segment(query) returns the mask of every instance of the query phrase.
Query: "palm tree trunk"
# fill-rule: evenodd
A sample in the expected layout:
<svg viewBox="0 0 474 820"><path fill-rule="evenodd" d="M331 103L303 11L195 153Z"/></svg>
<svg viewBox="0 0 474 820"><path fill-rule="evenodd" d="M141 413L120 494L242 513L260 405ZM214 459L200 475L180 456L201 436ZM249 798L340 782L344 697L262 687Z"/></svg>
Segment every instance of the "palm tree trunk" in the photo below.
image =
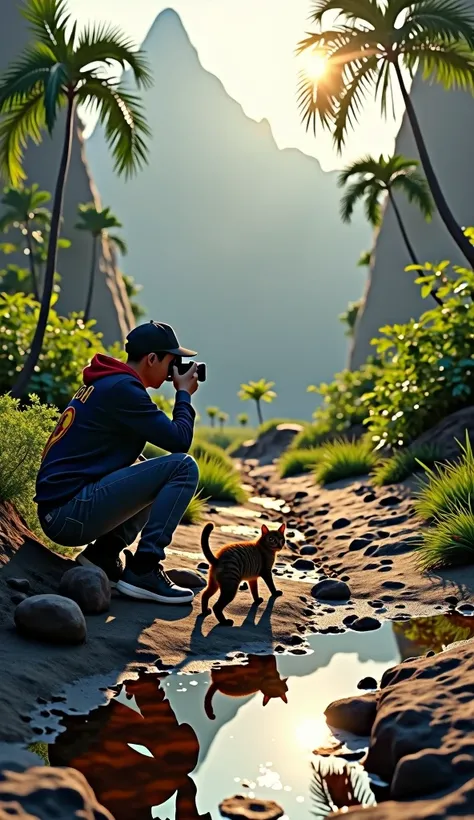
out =
<svg viewBox="0 0 474 820"><path fill-rule="evenodd" d="M35 265L34 260L33 249L31 239L30 226L28 221L26 227L27 234L26 235L26 240L27 248L29 252L29 261L30 271L32 279L33 291L35 299L38 301L40 300L39 287L38 279Z"/></svg>
<svg viewBox="0 0 474 820"><path fill-rule="evenodd" d="M399 65L395 61L394 66L404 101L407 114L412 130L422 166L435 203L440 216L452 238L459 248L473 270L474 268L474 248L458 224L446 200L437 178L428 153L415 110L404 82Z"/></svg>
<svg viewBox="0 0 474 820"><path fill-rule="evenodd" d="M57 248L66 181L69 167L72 143L75 106L75 99L71 96L68 102L63 148L54 196L43 292L39 317L32 342L30 351L22 371L12 389L11 394L13 398L21 398L26 391L41 353L49 313L55 273L57 256Z"/></svg>
<svg viewBox="0 0 474 820"><path fill-rule="evenodd" d="M260 425L263 424L263 417L261 407L260 399L256 399L256 403L258 419Z"/></svg>
<svg viewBox="0 0 474 820"><path fill-rule="evenodd" d="M95 278L95 274L97 255L97 249L98 241L99 237L93 236L92 254L90 274L88 291L85 310L84 319L85 322L88 322L90 317L92 302Z"/></svg>
<svg viewBox="0 0 474 820"><path fill-rule="evenodd" d="M414 265L419 265L419 263L409 239L397 205L391 189L389 187L388 194L401 233L409 255ZM434 290L430 290L430 294L437 303L438 305L442 305L443 303ZM419 271L421 276L425 275L424 271Z"/></svg>

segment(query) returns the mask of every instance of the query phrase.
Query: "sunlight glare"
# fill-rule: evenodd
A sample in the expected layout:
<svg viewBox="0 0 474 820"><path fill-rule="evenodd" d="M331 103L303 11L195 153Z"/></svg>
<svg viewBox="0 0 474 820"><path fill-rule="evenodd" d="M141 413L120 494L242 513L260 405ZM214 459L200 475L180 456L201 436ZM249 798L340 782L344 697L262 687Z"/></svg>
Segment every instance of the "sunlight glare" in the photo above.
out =
<svg viewBox="0 0 474 820"><path fill-rule="evenodd" d="M325 718L322 715L318 718L307 718L297 725L295 733L298 744L304 749L311 752L317 748L323 746L331 746L334 742L334 738L326 722Z"/></svg>
<svg viewBox="0 0 474 820"><path fill-rule="evenodd" d="M314 82L318 82L324 75L328 66L328 59L323 51L314 51L301 54L303 61L303 69L307 77Z"/></svg>

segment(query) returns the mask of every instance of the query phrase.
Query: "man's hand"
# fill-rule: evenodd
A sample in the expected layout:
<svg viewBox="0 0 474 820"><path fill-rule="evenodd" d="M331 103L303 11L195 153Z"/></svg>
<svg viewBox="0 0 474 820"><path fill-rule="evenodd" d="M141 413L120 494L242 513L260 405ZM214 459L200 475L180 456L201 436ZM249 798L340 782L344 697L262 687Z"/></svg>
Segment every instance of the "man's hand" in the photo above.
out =
<svg viewBox="0 0 474 820"><path fill-rule="evenodd" d="M176 391L181 390L185 391L192 395L196 392L199 387L197 369L197 364L193 363L190 369L184 374L180 375L176 367L173 368L173 384L176 390Z"/></svg>

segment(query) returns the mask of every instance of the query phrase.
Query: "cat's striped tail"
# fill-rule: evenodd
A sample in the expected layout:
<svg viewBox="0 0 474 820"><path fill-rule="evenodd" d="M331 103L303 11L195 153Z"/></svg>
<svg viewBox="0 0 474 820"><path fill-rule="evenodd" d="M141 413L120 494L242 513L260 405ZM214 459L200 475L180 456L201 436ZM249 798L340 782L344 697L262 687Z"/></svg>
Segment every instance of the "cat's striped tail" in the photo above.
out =
<svg viewBox="0 0 474 820"><path fill-rule="evenodd" d="M213 523L207 523L204 527L201 536L201 545L203 553L210 565L214 566L217 564L217 560L211 551L209 542L209 538L211 533L214 528Z"/></svg>

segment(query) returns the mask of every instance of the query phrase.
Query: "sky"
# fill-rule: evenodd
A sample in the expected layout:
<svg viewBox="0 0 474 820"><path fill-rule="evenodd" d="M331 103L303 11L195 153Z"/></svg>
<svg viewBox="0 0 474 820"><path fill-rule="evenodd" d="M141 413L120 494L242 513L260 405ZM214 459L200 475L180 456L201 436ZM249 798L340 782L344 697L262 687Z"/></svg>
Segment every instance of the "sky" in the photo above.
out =
<svg viewBox="0 0 474 820"><path fill-rule="evenodd" d="M371 103L365 107L358 127L349 136L343 153L339 156L333 147L330 134L323 132L307 134L300 121L296 101L298 60L294 55L295 45L312 28L308 17L311 6L310 0L168 0L133 0L69 0L70 9L81 24L91 21L110 21L122 27L135 42L141 43L157 15L165 8L172 7L180 14L193 45L197 48L202 65L220 79L229 94L239 102L248 116L257 120L268 118L277 144L280 148L295 147L317 158L325 171L340 168L364 154L386 154L393 151L394 139L401 120L401 106L397 105L398 117L383 121L377 105ZM89 122L89 132L94 124Z"/></svg>

